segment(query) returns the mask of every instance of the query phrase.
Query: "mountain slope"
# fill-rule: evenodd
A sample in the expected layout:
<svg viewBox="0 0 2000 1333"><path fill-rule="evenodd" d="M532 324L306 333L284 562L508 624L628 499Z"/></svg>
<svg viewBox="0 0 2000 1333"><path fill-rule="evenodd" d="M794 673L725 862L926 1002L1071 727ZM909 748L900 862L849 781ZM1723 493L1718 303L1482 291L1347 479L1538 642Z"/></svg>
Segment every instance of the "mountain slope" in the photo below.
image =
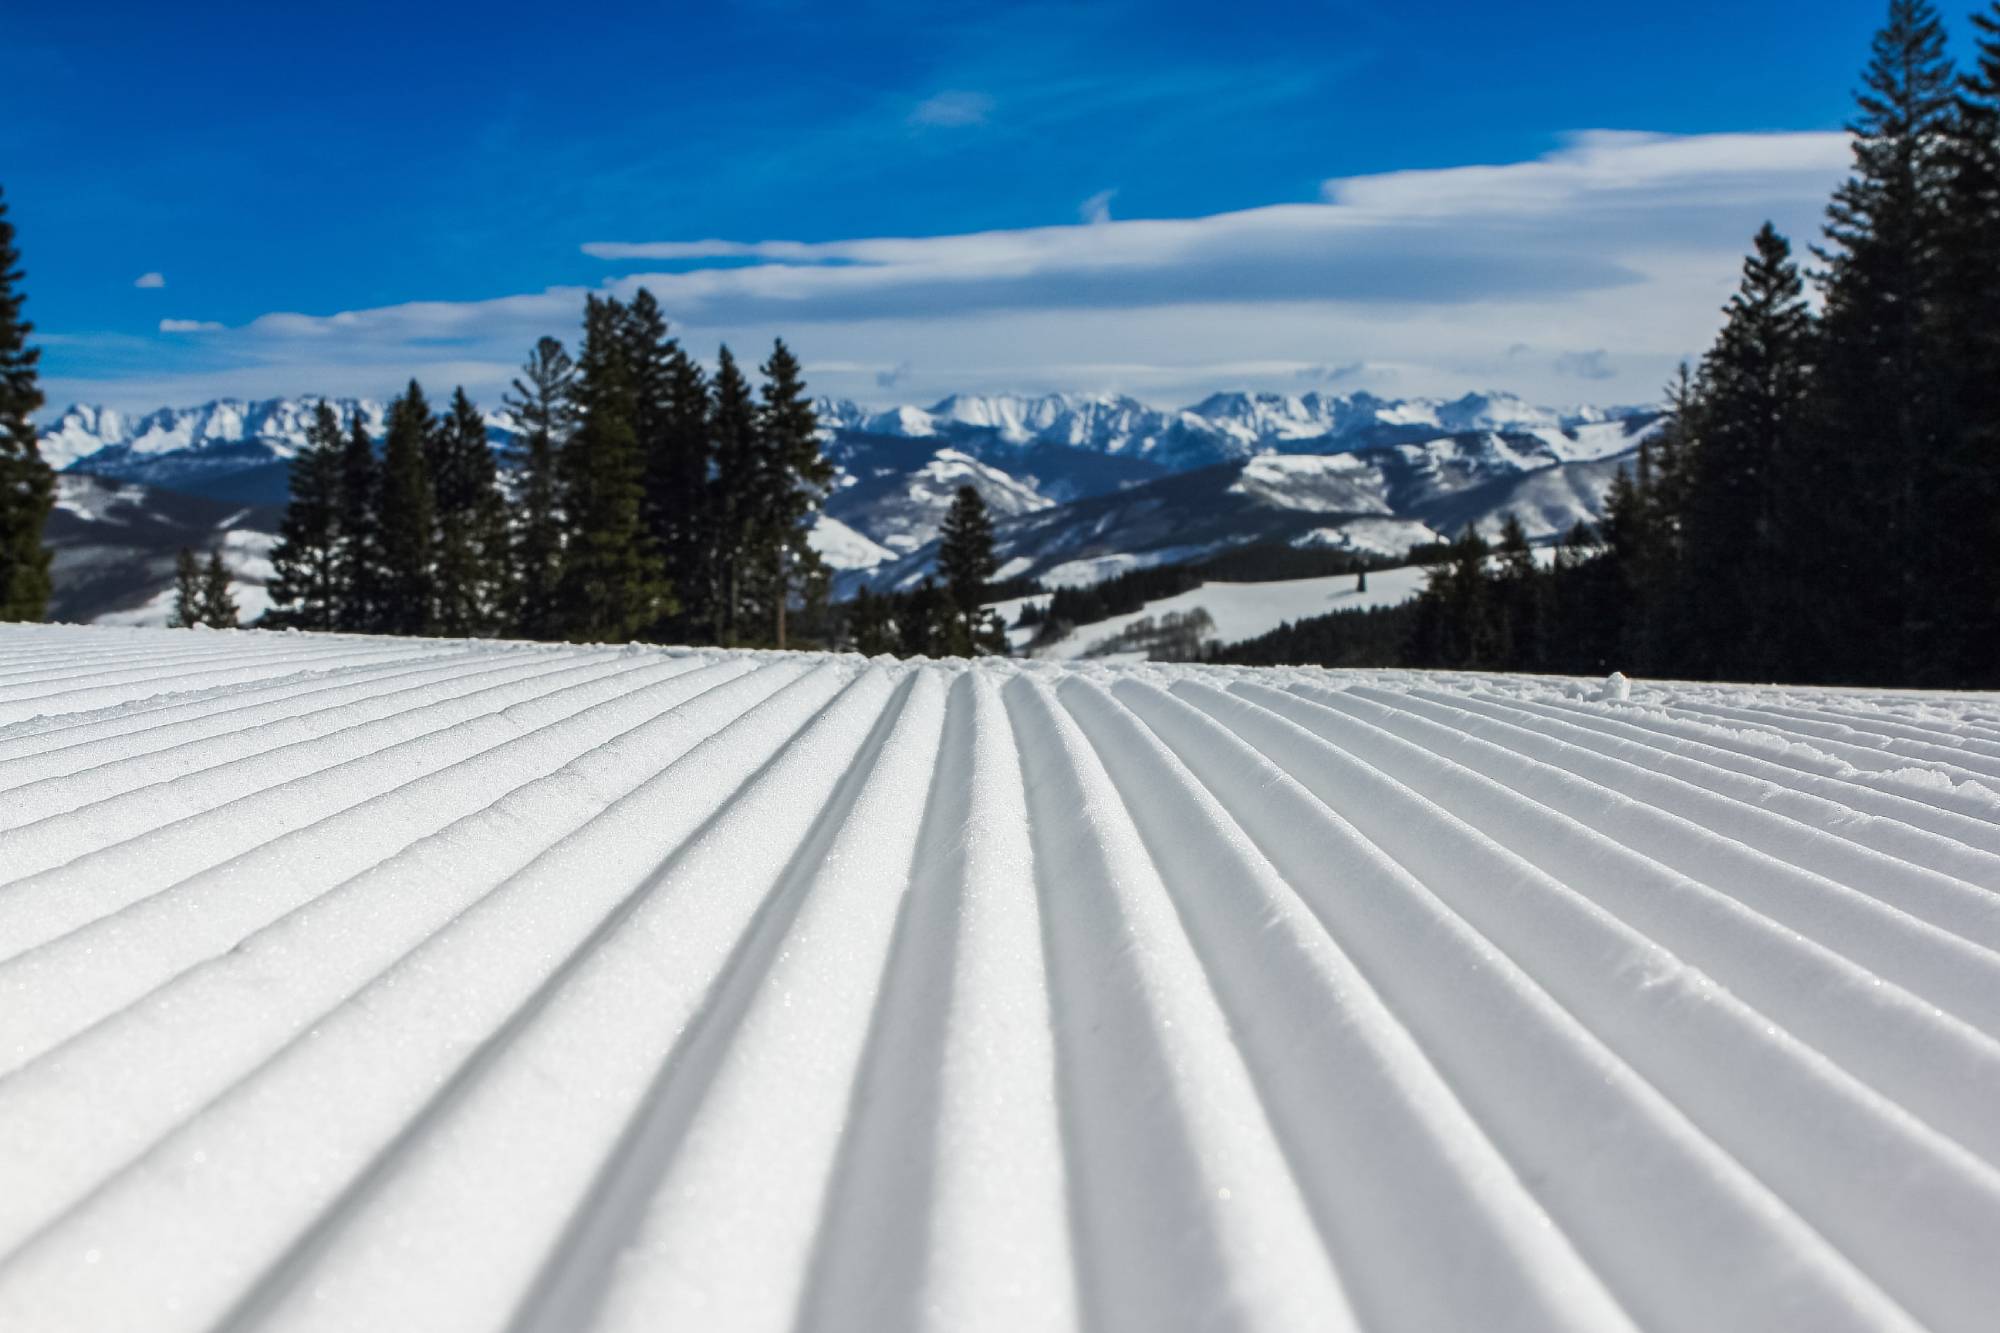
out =
<svg viewBox="0 0 2000 1333"><path fill-rule="evenodd" d="M50 620L163 627L170 619L176 556L184 546L203 554L221 548L242 619L247 623L268 608L269 552L283 514L277 507L242 504L74 473L59 474L57 500L45 532L52 553L53 594L48 613Z"/></svg>
<svg viewBox="0 0 2000 1333"><path fill-rule="evenodd" d="M1652 426L1647 422L1620 437L1624 452L1580 461L1555 461L1540 437L1480 434L1324 455L1275 454L1167 476L1148 483L1003 520L995 525L1002 577L1033 576L1054 583L1086 583L1135 567L1191 560L1230 547L1260 542L1324 546L1392 556L1474 525L1490 537L1512 511L1536 541L1554 540L1579 521L1598 521L1612 480ZM910 550L902 559L845 575L838 587L911 588L934 571L937 546L933 543Z"/></svg>

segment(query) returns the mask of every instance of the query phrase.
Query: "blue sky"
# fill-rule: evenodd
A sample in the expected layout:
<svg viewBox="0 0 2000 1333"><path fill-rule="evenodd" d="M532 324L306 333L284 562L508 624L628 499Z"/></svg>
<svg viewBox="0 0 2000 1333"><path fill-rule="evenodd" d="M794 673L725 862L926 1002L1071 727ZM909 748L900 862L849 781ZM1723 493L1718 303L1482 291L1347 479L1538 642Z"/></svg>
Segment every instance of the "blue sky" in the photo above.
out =
<svg viewBox="0 0 2000 1333"><path fill-rule="evenodd" d="M1841 162L1834 142L1882 0L1779 5L1470 4L810 4L600 5L575 18L550 5L10 5L0 174L24 248L52 397L145 406L224 393L381 392L412 372L492 396L538 331L568 335L583 290L649 281L698 349L786 334L825 390L883 403L957 389L1121 389L1163 402L1222 387L1448 392L1486 385L1574 400L1649 397L1675 358L1700 350L1748 233L1767 215L1804 234Z"/></svg>

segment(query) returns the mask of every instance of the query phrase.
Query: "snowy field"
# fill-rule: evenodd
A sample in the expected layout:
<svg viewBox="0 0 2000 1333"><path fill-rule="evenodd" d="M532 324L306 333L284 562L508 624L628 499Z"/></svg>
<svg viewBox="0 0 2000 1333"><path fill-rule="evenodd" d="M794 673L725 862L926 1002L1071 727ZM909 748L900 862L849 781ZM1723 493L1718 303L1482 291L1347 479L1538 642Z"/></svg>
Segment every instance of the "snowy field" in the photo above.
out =
<svg viewBox="0 0 2000 1333"><path fill-rule="evenodd" d="M1081 626L1064 638L1035 651L1036 656L1051 660L1068 661L1100 655L1123 633L1141 620L1200 609L1209 613L1214 625L1208 636L1224 644L1240 643L1278 628L1282 624L1337 611L1391 607L1410 600L1423 590L1428 570L1418 565L1370 572L1367 591L1357 590L1357 576L1349 574L1294 580L1241 583L1212 581L1181 594L1148 602L1143 609ZM1010 628L1010 643L1020 652L1033 637L1035 627L1013 630L1022 606L1029 601L1047 603L1046 593L991 604Z"/></svg>
<svg viewBox="0 0 2000 1333"><path fill-rule="evenodd" d="M1476 676L1021 663L898 664L829 657L101 628L0 627L0 1328L11 1330L1185 1330L1993 1330L2000 1296L2000 697L1655 685Z"/></svg>
<svg viewBox="0 0 2000 1333"><path fill-rule="evenodd" d="M1283 624L1338 611L1389 608L1409 601L1423 592L1429 571L1427 566L1411 565L1369 572L1367 590L1359 590L1355 574L1248 583L1210 581L1182 594L1150 601L1140 610L1080 626L1063 639L1035 650L1034 655L1048 660L1069 661L1106 655L1120 635L1142 620L1206 610L1214 625L1208 636L1223 644L1238 644L1279 628ZM1036 633L1036 627L1015 627L1022 608L1028 602L1048 603L1048 594L1037 594L989 604L1009 628L1009 642L1015 652L1024 652ZM1555 547L1540 547L1533 552L1537 563L1546 567L1554 561Z"/></svg>

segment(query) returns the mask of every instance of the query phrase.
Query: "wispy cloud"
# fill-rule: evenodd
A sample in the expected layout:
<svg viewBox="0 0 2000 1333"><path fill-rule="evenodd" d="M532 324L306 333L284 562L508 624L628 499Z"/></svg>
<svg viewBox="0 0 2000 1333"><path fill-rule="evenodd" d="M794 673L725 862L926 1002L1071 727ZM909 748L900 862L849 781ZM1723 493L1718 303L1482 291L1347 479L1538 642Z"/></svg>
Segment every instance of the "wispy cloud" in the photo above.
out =
<svg viewBox="0 0 2000 1333"><path fill-rule="evenodd" d="M1086 199L1079 207L1079 216L1084 223L1094 225L1107 223L1112 220L1110 206L1117 193L1117 189L1113 188L1100 191Z"/></svg>
<svg viewBox="0 0 2000 1333"><path fill-rule="evenodd" d="M1332 386L1345 386L1360 383L1384 383L1394 380L1398 375L1395 367L1363 361L1354 361L1337 365L1312 365L1301 368L1294 377L1299 381Z"/></svg>
<svg viewBox="0 0 2000 1333"><path fill-rule="evenodd" d="M908 122L917 127L955 128L980 125L988 121L994 109L994 100L989 94L973 91L954 90L941 92L922 101L909 113Z"/></svg>
<svg viewBox="0 0 2000 1333"><path fill-rule="evenodd" d="M728 239L590 242L584 252L627 269L595 288L625 295L648 286L685 336L704 348L721 339L752 347L781 332L827 370L815 387L877 399L890 390L913 397L957 387L1140 388L1168 397L1224 386L1340 382L1394 366L1399 391L1427 392L1491 386L1564 397L1581 381L1621 400L1653 397L1672 365L1707 343L1751 232L1768 217L1796 235L1809 232L1848 159L1841 134L1665 136L1599 132L1576 136L1559 151L1528 162L1328 181L1319 200L1180 219L1110 219L1107 200L1100 221L1005 231L820 241ZM589 287L563 286L476 302L423 301L323 315L277 312L202 340L252 363L318 366L335 379L354 366L397 362L418 373L441 354L505 365L542 333L569 330Z"/></svg>
<svg viewBox="0 0 2000 1333"><path fill-rule="evenodd" d="M219 332L226 327L219 322L170 318L164 318L159 323L159 332L173 334Z"/></svg>
<svg viewBox="0 0 2000 1333"><path fill-rule="evenodd" d="M1555 359L1554 368L1559 375L1594 381L1602 381L1616 378L1617 373L1612 364L1608 352L1602 348L1586 351L1575 351L1562 353Z"/></svg>
<svg viewBox="0 0 2000 1333"><path fill-rule="evenodd" d="M166 287L166 281L162 273L155 271L141 274L134 282L134 287L142 289L157 289Z"/></svg>

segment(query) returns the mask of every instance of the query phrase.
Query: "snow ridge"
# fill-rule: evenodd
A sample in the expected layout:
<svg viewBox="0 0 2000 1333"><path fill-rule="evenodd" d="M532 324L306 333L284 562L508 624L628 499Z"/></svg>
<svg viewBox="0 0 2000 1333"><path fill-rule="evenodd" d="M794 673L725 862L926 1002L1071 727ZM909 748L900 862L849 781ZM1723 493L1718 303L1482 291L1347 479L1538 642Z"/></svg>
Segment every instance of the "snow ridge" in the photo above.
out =
<svg viewBox="0 0 2000 1333"><path fill-rule="evenodd" d="M987 662L10 625L0 635L0 1327L66 1329L1369 1329L1987 1329L2000 1291L2000 705L1990 696L1650 684L1602 701L1598 682L1431 673Z"/></svg>

